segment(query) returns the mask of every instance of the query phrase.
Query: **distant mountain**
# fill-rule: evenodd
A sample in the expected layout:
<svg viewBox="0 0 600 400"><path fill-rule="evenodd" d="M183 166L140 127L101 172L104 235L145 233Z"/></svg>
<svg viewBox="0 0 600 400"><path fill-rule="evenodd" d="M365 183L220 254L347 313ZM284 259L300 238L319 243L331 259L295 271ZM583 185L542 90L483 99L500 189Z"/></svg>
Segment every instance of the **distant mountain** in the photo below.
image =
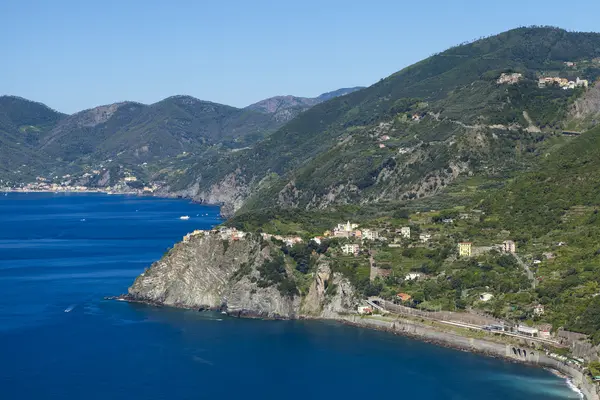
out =
<svg viewBox="0 0 600 400"><path fill-rule="evenodd" d="M97 158L121 157L143 161L174 156L183 152L192 152L219 144L235 147L238 141L240 147L247 141L257 140L278 127L277 123L264 114L200 100L187 96L174 96L150 105L127 102L98 107L77 113L62 120L41 143L41 149L52 156L71 161L83 156L92 154Z"/></svg>
<svg viewBox="0 0 600 400"><path fill-rule="evenodd" d="M119 165L119 170L132 169L148 180L152 179L152 169L160 169L162 176L168 176L185 167L185 160L204 158L209 154L216 157L251 145L278 129L289 119L322 100L288 96L279 97L266 100L255 106L242 109L201 100L188 96L174 96L150 105L132 102L123 102L100 106L70 115L59 113L42 104L13 96L0 96L0 178L18 182L29 182L36 176L60 175L64 173L78 175L91 168L96 169L100 165ZM343 89L338 93L345 93L349 89ZM143 164L149 168L139 168Z"/></svg>
<svg viewBox="0 0 600 400"><path fill-rule="evenodd" d="M356 91L364 89L365 87L358 86L358 87L347 88L343 88L333 91L324 93L320 95L316 98L320 102L328 101L328 100L355 92Z"/></svg>
<svg viewBox="0 0 600 400"><path fill-rule="evenodd" d="M365 87L355 87L353 88L344 88L322 94L315 98L310 98L291 96L276 96L257 102L245 108L247 109L273 115L274 119L280 122L286 122L294 118L299 114L320 103L336 97L345 95L364 88Z"/></svg>
<svg viewBox="0 0 600 400"><path fill-rule="evenodd" d="M65 115L49 108L41 103L33 102L15 96L0 96L0 179L12 177L22 173L26 175L32 175L40 169L48 162L48 158L45 154L37 152L37 147L40 141Z"/></svg>

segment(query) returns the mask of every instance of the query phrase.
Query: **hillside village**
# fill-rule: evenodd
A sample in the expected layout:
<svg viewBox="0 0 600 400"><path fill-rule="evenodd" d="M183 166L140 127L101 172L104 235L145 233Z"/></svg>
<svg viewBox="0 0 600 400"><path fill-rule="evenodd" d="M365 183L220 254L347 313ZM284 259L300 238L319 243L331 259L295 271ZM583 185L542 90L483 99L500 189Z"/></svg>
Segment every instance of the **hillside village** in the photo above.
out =
<svg viewBox="0 0 600 400"><path fill-rule="evenodd" d="M487 315L491 322L488 328L502 326L520 334L556 341L557 332L546 321L547 306L527 294L542 278L537 273L543 263L554 258L555 254L549 251L538 254L519 253L517 241L511 239L508 232L479 232L471 238L465 235L482 217L481 211L433 211L418 212L403 220L378 220L360 224L351 220L337 223L318 235L260 232L261 239L279 244L292 267L300 262L298 255L312 259L323 258L332 264L334 270L347 276L364 297L365 303L356 311L361 314L381 312L368 301L374 296L392 307L396 305L421 312L431 313L447 311L478 315ZM250 233L231 227L224 226L210 231L195 231L182 238L185 243L197 235L215 234L228 241L244 240ZM301 261L304 266L314 264L305 259ZM313 274L308 266L306 273ZM564 242L555 246L566 246Z"/></svg>
<svg viewBox="0 0 600 400"><path fill-rule="evenodd" d="M360 224L351 220L337 223L318 235L243 231L231 226L223 226L210 230L196 230L183 237L183 243L188 243L198 236L215 235L225 242L242 241L257 235L264 241L268 241L280 247L286 267L281 271L294 271L293 276L300 294L306 293L308 288L303 286L315 273L314 266L317 259L332 266L332 270L349 278L362 296L362 301L355 312L360 315L372 314L414 316L472 329L507 335L517 338L528 338L546 349L561 349L584 337L552 325L547 304L543 304L531 296L530 292L543 277L539 275L542 265L558 257L554 251L542 251L538 253L520 252L516 241L511 239L508 232L491 232L474 234L471 241L464 234L483 216L479 210L417 212L402 220L376 220ZM581 359L548 350L548 355L579 368L583 365ZM559 241L553 247L562 248L568 245ZM456 290L459 281L461 286Z"/></svg>

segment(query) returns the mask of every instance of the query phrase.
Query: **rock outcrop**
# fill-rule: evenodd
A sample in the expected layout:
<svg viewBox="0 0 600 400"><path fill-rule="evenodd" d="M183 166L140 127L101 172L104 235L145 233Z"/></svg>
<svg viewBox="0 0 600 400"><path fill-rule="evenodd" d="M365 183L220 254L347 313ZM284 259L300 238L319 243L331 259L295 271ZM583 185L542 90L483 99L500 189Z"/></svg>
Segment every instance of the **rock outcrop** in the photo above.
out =
<svg viewBox="0 0 600 400"><path fill-rule="evenodd" d="M276 244L258 235L226 230L222 231L199 231L189 235L176 245L136 279L125 298L130 300L184 308L225 310L230 315L266 318L335 317L340 314L355 311L357 303L355 293L349 281L341 275L333 273L324 257L319 258L317 270L313 275L314 280L305 296L293 291L285 290L276 282L269 281L264 275L263 265L282 255L281 250ZM293 274L288 269L284 274L286 281L294 283Z"/></svg>

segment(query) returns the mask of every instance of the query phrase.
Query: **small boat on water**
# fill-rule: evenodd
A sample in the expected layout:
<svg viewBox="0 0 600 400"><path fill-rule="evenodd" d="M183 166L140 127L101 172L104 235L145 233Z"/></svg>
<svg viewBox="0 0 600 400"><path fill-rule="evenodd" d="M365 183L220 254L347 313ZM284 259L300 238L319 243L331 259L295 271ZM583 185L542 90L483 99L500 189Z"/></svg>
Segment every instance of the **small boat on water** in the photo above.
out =
<svg viewBox="0 0 600 400"><path fill-rule="evenodd" d="M190 217L186 215L187 216L181 216L180 219L183 220L189 220L190 218Z"/></svg>

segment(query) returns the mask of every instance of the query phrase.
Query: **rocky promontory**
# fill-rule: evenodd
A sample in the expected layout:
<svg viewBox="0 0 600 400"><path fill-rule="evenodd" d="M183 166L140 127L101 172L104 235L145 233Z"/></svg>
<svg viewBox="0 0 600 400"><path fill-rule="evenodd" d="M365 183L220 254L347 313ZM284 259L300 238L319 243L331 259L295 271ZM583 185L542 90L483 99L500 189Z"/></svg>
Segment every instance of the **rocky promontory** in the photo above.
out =
<svg viewBox="0 0 600 400"><path fill-rule="evenodd" d="M349 281L340 274L332 272L326 256L315 254L315 265L312 272L301 273L294 268L293 260L285 255L281 243L266 235L246 233L226 228L220 230L196 231L187 235L160 259L138 277L123 299L184 308L223 310L231 315L268 318L333 317L356 310L358 299Z"/></svg>

